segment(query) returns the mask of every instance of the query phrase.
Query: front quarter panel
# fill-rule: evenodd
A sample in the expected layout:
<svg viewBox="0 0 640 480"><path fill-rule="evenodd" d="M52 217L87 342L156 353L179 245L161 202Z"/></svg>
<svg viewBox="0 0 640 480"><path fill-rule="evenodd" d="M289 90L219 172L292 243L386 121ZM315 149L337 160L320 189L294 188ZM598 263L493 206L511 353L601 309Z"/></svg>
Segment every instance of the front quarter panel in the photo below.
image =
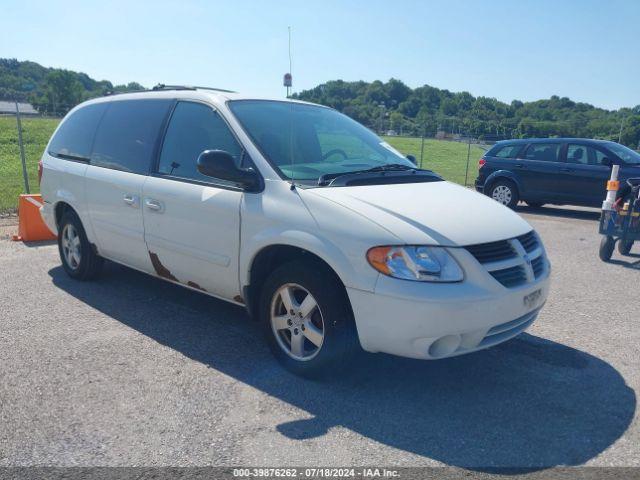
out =
<svg viewBox="0 0 640 480"><path fill-rule="evenodd" d="M249 274L253 260L261 250L272 245L285 245L297 247L313 253L329 264L347 287L363 290L373 291L379 274L366 262L366 251L374 245L398 243L398 239L381 229L365 218L321 198L307 195L305 191L299 188L291 189L287 182L266 180L263 194L245 194L241 212L242 219L240 265L240 285L245 286L250 283Z"/></svg>

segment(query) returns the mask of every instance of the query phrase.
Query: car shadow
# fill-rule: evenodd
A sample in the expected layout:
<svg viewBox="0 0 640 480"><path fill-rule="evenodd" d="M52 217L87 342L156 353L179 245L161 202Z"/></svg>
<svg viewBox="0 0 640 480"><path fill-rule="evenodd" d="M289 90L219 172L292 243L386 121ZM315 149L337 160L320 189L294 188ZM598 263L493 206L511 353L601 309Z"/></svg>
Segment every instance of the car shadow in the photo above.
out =
<svg viewBox="0 0 640 480"><path fill-rule="evenodd" d="M549 216L561 218L568 218L580 220L584 220L599 221L601 212L596 209L578 209L566 208L555 206L532 207L524 205L520 205L514 210L520 213L542 216Z"/></svg>
<svg viewBox="0 0 640 480"><path fill-rule="evenodd" d="M467 469L507 473L519 468L541 469L561 465L581 465L607 449L625 432L633 418L636 406L635 394L615 368L602 360L585 352L529 334L483 352L436 362L417 361L380 354L363 354L352 368L330 381L310 381L299 378L283 370L275 361L262 341L256 341L259 330L240 307L170 284L118 265L107 263L105 274L95 282L78 282L68 278L60 266L48 272L57 287L115 320L192 359L309 413L310 419L297 419L272 426L282 435L296 441L325 435L332 427L341 426L387 446Z"/></svg>

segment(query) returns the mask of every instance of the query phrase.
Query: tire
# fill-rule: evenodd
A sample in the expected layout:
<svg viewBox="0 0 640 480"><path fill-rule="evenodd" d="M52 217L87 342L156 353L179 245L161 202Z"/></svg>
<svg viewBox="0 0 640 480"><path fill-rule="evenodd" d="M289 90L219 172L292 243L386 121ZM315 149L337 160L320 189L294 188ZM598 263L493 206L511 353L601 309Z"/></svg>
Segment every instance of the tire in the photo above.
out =
<svg viewBox="0 0 640 480"><path fill-rule="evenodd" d="M606 262L610 262L615 247L615 243L616 243L614 238L610 236L604 236L601 241L599 251L599 256L602 261Z"/></svg>
<svg viewBox="0 0 640 480"><path fill-rule="evenodd" d="M618 251L621 255L629 255L630 252L633 246L634 242L635 241L631 240L624 242L620 240L617 247Z"/></svg>
<svg viewBox="0 0 640 480"><path fill-rule="evenodd" d="M530 207L536 209L543 207L545 204L541 202L536 202L526 201L526 204Z"/></svg>
<svg viewBox="0 0 640 480"><path fill-rule="evenodd" d="M288 370L298 375L310 378L325 377L343 372L359 349L357 333L350 304L345 290L335 275L325 266L316 261L293 261L276 268L266 280L261 292L259 308L259 319L268 344L275 357Z"/></svg>
<svg viewBox="0 0 640 480"><path fill-rule="evenodd" d="M492 184L487 195L500 203L512 209L517 206L519 199L519 193L515 183L507 179L499 179Z"/></svg>
<svg viewBox="0 0 640 480"><path fill-rule="evenodd" d="M62 265L67 274L74 279L85 281L95 278L100 272L104 262L103 258L98 255L88 240L85 231L79 218L74 211L69 210L63 214L59 224L58 247Z"/></svg>

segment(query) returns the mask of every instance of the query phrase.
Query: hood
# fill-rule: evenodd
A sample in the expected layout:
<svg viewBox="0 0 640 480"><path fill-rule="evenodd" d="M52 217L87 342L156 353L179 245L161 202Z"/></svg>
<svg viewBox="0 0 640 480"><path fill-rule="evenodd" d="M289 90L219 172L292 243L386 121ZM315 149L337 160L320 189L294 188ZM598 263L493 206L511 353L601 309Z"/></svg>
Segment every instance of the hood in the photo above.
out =
<svg viewBox="0 0 640 480"><path fill-rule="evenodd" d="M471 190L449 182L440 181L429 183L401 184L341 187L314 188L305 190L305 195L317 195L362 215L391 233L407 244L424 244L450 246L464 246L507 239L521 235L530 231L532 227L515 212L487 197Z"/></svg>

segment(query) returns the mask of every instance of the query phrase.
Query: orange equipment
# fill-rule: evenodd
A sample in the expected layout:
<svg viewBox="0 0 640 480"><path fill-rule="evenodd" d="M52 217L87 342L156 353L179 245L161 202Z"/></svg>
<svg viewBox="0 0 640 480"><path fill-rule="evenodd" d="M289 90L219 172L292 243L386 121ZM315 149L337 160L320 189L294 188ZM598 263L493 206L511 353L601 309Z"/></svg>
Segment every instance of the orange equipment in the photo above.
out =
<svg viewBox="0 0 640 480"><path fill-rule="evenodd" d="M42 205L42 196L38 194L21 194L19 197L18 211L19 221L18 235L13 235L12 240L17 241L22 241L26 242L35 241L52 240L58 238L49 229L44 222L40 214L39 210Z"/></svg>

